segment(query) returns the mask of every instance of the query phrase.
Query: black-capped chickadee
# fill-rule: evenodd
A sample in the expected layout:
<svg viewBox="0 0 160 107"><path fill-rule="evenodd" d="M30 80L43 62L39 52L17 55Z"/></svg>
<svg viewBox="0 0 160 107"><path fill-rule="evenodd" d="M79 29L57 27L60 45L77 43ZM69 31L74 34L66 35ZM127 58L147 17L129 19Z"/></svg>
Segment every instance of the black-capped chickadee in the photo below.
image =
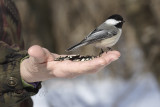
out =
<svg viewBox="0 0 160 107"><path fill-rule="evenodd" d="M94 44L96 47L101 48L101 51L103 51L103 49L112 47L112 46L116 44L120 37L122 32L122 26L125 21L123 20L122 16L118 15L119 14L115 14L111 16L106 20L106 21L99 26L84 39L79 43L67 49L66 51L72 51L82 46L90 44Z"/></svg>

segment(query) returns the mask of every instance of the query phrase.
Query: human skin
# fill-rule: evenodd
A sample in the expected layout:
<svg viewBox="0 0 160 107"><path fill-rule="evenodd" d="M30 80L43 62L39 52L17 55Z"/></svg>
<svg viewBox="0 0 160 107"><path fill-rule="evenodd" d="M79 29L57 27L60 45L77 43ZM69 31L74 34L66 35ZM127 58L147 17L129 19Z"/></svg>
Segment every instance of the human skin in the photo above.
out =
<svg viewBox="0 0 160 107"><path fill-rule="evenodd" d="M26 81L27 82L33 82L44 81L53 78L72 78L83 74L94 73L99 71L112 62L116 60L120 57L120 53L117 51L109 51L104 53L99 57L92 60L86 61L72 61L68 60L62 61L54 61L54 59L62 55L60 55L53 53L52 53L48 50L47 49L37 45L33 45L35 46L31 46L28 50L28 53L30 57L27 59L23 60L20 66L20 71L22 79Z"/></svg>

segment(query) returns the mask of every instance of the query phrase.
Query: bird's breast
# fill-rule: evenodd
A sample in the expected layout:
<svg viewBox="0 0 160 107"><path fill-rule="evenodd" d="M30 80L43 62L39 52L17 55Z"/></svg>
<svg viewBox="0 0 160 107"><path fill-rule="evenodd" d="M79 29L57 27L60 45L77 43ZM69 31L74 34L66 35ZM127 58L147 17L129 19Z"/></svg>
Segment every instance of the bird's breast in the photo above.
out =
<svg viewBox="0 0 160 107"><path fill-rule="evenodd" d="M122 33L121 29L118 34L114 36L110 37L112 38L107 38L96 43L95 46L99 48L104 48L111 47L116 44L119 39L121 35L121 31Z"/></svg>

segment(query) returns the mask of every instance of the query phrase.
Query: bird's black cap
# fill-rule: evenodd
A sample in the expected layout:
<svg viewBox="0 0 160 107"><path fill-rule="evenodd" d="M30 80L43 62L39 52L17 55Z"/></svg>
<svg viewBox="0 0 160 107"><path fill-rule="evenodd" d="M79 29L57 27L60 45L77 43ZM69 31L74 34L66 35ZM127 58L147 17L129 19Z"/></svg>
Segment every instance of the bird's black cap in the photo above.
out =
<svg viewBox="0 0 160 107"><path fill-rule="evenodd" d="M118 21L122 21L118 23L115 25L117 28L122 28L123 23L125 22L122 17L123 16L117 15L119 14L115 14L107 18L110 19L114 19Z"/></svg>
<svg viewBox="0 0 160 107"><path fill-rule="evenodd" d="M123 16L117 15L119 14L115 14L107 18L110 19L114 19L118 21L122 21L123 22L124 21L122 17Z"/></svg>

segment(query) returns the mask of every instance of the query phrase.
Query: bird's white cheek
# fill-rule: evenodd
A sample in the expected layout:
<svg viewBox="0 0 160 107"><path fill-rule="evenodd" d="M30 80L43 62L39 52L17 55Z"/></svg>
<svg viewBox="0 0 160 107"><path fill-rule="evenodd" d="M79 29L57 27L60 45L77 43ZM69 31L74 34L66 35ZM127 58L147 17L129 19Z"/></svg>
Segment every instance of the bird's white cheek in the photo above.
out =
<svg viewBox="0 0 160 107"><path fill-rule="evenodd" d="M118 21L114 19L109 19L104 22L108 25L115 25L119 23L120 22L122 21Z"/></svg>

